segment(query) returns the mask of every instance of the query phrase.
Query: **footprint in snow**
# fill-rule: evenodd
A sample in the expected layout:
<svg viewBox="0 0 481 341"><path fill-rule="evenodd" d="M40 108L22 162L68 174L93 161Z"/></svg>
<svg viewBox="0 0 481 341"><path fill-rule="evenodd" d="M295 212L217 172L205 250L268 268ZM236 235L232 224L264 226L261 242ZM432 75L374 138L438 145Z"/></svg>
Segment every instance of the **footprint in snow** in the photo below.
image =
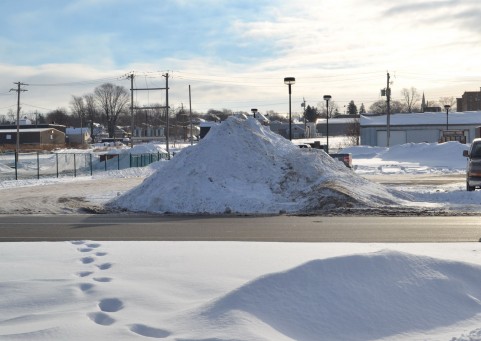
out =
<svg viewBox="0 0 481 341"><path fill-rule="evenodd" d="M166 338L171 335L171 333L165 330L157 328L151 327L141 324L134 324L129 327L130 331L137 334L145 337L158 338Z"/></svg>
<svg viewBox="0 0 481 341"><path fill-rule="evenodd" d="M94 273L90 271L82 271L75 274L79 277L86 277L91 275L92 274Z"/></svg>
<svg viewBox="0 0 481 341"><path fill-rule="evenodd" d="M85 264L89 264L94 262L96 260L92 257L83 257L81 260L82 263Z"/></svg>
<svg viewBox="0 0 481 341"><path fill-rule="evenodd" d="M97 282L111 282L112 280L112 278L108 277L94 277L93 280Z"/></svg>
<svg viewBox="0 0 481 341"><path fill-rule="evenodd" d="M81 283L79 286L80 290L84 292L86 292L90 290L94 287L94 284L88 283Z"/></svg>
<svg viewBox="0 0 481 341"><path fill-rule="evenodd" d="M113 264L109 263L103 263L105 264L95 265L101 270L106 270L111 268Z"/></svg>
<svg viewBox="0 0 481 341"><path fill-rule="evenodd" d="M101 300L98 305L101 311L106 312L116 312L122 310L124 307L123 303L120 299L116 298L107 298Z"/></svg>
<svg viewBox="0 0 481 341"><path fill-rule="evenodd" d="M115 320L109 316L109 315L102 312L98 312L94 313L90 313L86 315L94 322L100 325L104 326L108 326L113 324L114 322L115 324Z"/></svg>

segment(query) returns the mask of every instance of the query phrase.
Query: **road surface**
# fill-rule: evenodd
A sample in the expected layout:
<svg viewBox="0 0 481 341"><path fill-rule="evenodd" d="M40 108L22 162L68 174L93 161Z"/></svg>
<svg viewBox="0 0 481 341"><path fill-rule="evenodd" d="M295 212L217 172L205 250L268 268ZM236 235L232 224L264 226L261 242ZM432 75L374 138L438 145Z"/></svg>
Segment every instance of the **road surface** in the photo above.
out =
<svg viewBox="0 0 481 341"><path fill-rule="evenodd" d="M250 241L273 242L479 242L481 238L481 216L461 216L453 217L439 216L409 217L349 216L328 217L322 216L286 216L240 217L133 215L66 215L46 216L27 215L21 216L5 215L0 218L0 241L6 242L21 241L63 241L67 240L140 241Z"/></svg>

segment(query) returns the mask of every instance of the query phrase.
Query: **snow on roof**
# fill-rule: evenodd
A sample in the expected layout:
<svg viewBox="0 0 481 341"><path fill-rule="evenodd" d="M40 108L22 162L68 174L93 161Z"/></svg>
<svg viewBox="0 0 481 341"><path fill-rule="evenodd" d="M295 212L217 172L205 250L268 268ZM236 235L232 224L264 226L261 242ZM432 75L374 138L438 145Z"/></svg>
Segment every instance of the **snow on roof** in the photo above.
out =
<svg viewBox="0 0 481 341"><path fill-rule="evenodd" d="M329 124L347 124L355 122L355 120L358 118L350 117L348 118L329 118ZM320 118L316 120L316 124L325 124L327 120L326 118Z"/></svg>
<svg viewBox="0 0 481 341"><path fill-rule="evenodd" d="M70 128L66 128L66 134L72 135L84 133L90 133L90 128L86 127L79 128L71 127Z"/></svg>
<svg viewBox="0 0 481 341"><path fill-rule="evenodd" d="M19 132L22 133L34 132L37 133L45 131L55 129L53 130L58 130L54 128L33 128L31 129L19 129ZM17 131L17 129L2 129L1 128L0 133L16 133Z"/></svg>
<svg viewBox="0 0 481 341"><path fill-rule="evenodd" d="M430 112L428 113L414 113L406 114L402 113L390 115L390 125L394 126L399 125L441 125L446 124L446 112ZM481 112L477 111L475 112L449 112L448 116L449 124L456 124L481 125ZM361 126L385 126L387 121L387 115L375 116L367 116L361 115L361 119L360 122Z"/></svg>
<svg viewBox="0 0 481 341"><path fill-rule="evenodd" d="M321 150L303 150L286 139L264 127L255 118L243 119L231 117L219 125L212 127L208 135L196 145L185 148L170 161L154 173L139 186L112 200L109 205L134 211L185 213L257 213L302 212L342 206L368 205L373 206L394 204L396 198L383 186L372 183L356 174L342 163L331 158Z"/></svg>

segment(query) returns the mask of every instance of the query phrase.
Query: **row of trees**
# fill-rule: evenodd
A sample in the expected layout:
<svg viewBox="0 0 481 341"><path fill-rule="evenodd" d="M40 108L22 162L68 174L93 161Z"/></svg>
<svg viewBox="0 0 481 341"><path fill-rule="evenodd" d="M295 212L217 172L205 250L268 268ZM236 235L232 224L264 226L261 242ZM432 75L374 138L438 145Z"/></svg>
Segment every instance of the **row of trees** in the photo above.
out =
<svg viewBox="0 0 481 341"><path fill-rule="evenodd" d="M409 88L403 88L401 91L401 100L391 100L390 103L391 113L410 113L423 112L421 95L415 87ZM456 99L453 97L440 97L438 101L427 101L423 104L427 107L439 107L443 108L445 104L454 109L456 105ZM374 102L370 107L370 112L379 114L387 112L387 104L385 99Z"/></svg>
<svg viewBox="0 0 481 341"><path fill-rule="evenodd" d="M352 115L363 114L366 112L363 102L360 107L359 110L353 100L351 100L348 105L343 108L345 109L342 113L339 109L339 107L336 102L332 101L329 102L328 110L327 106L324 102L320 102L317 107L315 107L308 105L305 109L305 113L306 121L311 122L315 122L319 118L326 118L329 114L329 118L336 117L341 117L344 115Z"/></svg>
<svg viewBox="0 0 481 341"><path fill-rule="evenodd" d="M45 123L54 123L70 126L91 126L93 135L93 122L103 124L107 129L109 136L113 137L117 126L131 126L132 120L130 113L130 94L126 88L109 83L105 83L95 88L93 92L82 96L72 96L70 110L59 108L45 115L35 112L23 115L40 124ZM362 114L366 112L363 104L358 108L352 99L341 111L335 100L329 102L328 110L325 102L319 102L317 106L306 106L304 112L306 121L315 122L318 118L333 117ZM420 94L415 87L401 89L401 100L391 100L391 113L416 112L421 112ZM160 126L166 124L166 110L159 104L154 106L159 109L135 109L134 114L134 121L136 126ZM170 124L171 130L174 134L178 131L185 131L190 122L190 118L183 108L170 109ZM194 120L200 118L211 121L216 120L222 121L233 114L232 110L225 109L221 110L210 109L204 114L193 112ZM456 100L452 97L441 97L438 102L429 102L425 104L431 107L449 105L454 108ZM373 103L370 107L370 112L377 113L387 113L386 101L382 99ZM5 115L0 116L0 123L15 122L16 114L11 110ZM274 120L287 122L287 117L271 110L267 112L270 120Z"/></svg>

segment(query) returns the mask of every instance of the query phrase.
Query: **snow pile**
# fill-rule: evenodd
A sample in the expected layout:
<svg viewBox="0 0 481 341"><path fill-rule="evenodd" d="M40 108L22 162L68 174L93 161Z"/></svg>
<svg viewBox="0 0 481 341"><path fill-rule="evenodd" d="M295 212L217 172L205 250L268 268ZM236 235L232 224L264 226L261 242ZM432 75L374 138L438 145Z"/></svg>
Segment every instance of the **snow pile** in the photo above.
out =
<svg viewBox="0 0 481 341"><path fill-rule="evenodd" d="M134 211L155 212L190 213L260 213L301 212L342 207L373 205L390 205L399 200L384 187L370 182L356 175L342 163L331 158L321 150L303 150L284 138L259 124L257 120L251 118L246 120L232 117L222 123L212 128L208 135L197 145L185 148L163 167L148 178L139 186L112 201L111 206Z"/></svg>
<svg viewBox="0 0 481 341"><path fill-rule="evenodd" d="M481 266L442 260L387 250L376 253L346 256L320 260L314 260L283 272L265 275L229 293L206 307L201 313L214 326L222 323L235 324L240 316L254 324L257 319L293 340L368 340L388 337L405 333L425 331L455 324L481 314Z"/></svg>

